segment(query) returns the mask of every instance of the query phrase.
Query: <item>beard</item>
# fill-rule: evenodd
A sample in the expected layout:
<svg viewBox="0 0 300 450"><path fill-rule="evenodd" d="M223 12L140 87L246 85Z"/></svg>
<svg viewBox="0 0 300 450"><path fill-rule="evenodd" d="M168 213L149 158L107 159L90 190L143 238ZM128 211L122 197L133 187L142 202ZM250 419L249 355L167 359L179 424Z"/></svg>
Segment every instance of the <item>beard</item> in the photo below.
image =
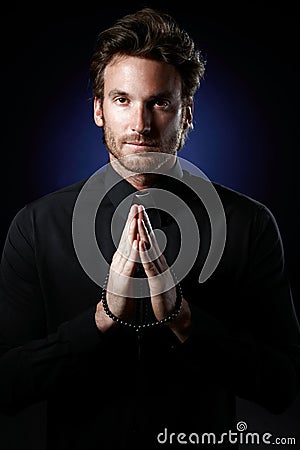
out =
<svg viewBox="0 0 300 450"><path fill-rule="evenodd" d="M165 165L169 166L170 159L174 162L174 157L183 145L185 139L186 131L184 130L183 123L181 123L179 129L171 136L167 139L158 141L146 135L143 136L139 141L147 145L154 150L137 152L126 155L122 152L122 145L126 142L132 142L137 141L137 135L125 135L117 140L113 132L110 127L106 125L104 120L103 131L103 142L107 148L113 160L117 161L123 168L132 173L139 174L154 173L160 171L163 166Z"/></svg>

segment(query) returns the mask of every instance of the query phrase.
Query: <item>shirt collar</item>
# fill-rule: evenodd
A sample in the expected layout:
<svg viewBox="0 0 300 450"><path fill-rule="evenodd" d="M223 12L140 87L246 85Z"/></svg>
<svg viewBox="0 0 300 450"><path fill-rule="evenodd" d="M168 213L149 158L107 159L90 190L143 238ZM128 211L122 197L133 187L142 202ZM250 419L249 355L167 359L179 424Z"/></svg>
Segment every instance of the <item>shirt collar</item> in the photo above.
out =
<svg viewBox="0 0 300 450"><path fill-rule="evenodd" d="M125 179L120 176L113 168L111 164L108 164L105 171L104 178L105 192L116 209L118 206L122 215L127 216L129 208L133 201L135 193L140 192L135 188ZM177 157L173 167L165 174L160 175L156 183L153 187L171 190L176 180L181 180L183 177L183 170Z"/></svg>

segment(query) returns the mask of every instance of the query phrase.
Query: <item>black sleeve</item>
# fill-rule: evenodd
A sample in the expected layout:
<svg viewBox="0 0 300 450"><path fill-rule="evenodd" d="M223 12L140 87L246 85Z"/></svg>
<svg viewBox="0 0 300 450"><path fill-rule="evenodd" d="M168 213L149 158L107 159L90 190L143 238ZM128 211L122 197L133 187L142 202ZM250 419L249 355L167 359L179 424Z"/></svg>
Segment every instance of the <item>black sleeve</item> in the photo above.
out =
<svg viewBox="0 0 300 450"><path fill-rule="evenodd" d="M68 384L70 379L83 376L80 369L85 354L104 349L108 346L113 345L114 339L106 339L112 334L117 334L120 330L114 330L104 335L97 329L94 318L95 307L91 307L73 319L61 324L54 333L47 333L47 317L43 300L43 295L39 280L39 274L35 262L35 251L32 235L30 216L25 206L16 216L12 222L6 239L1 262L0 305L0 411L7 414L14 414L29 405L46 399L58 389L62 389Z"/></svg>
<svg viewBox="0 0 300 450"><path fill-rule="evenodd" d="M203 310L197 301L203 294L200 285L198 291L194 286L186 295L191 307L192 315L192 335L181 345L176 345L174 354L179 365L192 372L200 374L232 390L237 396L254 402L274 413L282 413L295 398L299 390L300 378L300 332L286 271L281 237L275 219L268 209L262 207L258 210L252 225L250 244L248 249L247 268L242 280L231 292L223 292L221 287L218 292L223 301L228 303L231 313L231 319L224 320L216 314Z"/></svg>

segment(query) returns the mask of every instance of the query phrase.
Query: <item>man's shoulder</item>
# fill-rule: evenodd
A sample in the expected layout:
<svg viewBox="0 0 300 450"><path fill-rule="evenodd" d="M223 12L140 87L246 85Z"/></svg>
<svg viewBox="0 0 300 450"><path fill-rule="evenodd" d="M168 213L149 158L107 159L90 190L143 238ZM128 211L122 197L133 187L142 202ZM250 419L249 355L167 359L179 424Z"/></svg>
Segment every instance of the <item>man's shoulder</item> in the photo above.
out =
<svg viewBox="0 0 300 450"><path fill-rule="evenodd" d="M27 204L27 208L34 209L39 209L43 208L60 206L73 207L76 200L81 193L85 191L92 192L101 192L103 185L103 178L102 173L97 173L92 176L78 181L63 187L50 192L34 200Z"/></svg>
<svg viewBox="0 0 300 450"><path fill-rule="evenodd" d="M33 211L37 211L65 206L66 207L73 206L75 201L87 180L81 180L74 183L52 191L32 200L25 205L25 209Z"/></svg>
<svg viewBox="0 0 300 450"><path fill-rule="evenodd" d="M263 210L267 209L266 205L262 202L255 198L249 194L244 193L235 189L213 181L213 185L216 191L224 203L226 205L230 206L234 206L248 208L252 210Z"/></svg>
<svg viewBox="0 0 300 450"><path fill-rule="evenodd" d="M209 180L208 177L204 176L196 175L186 171L184 171L184 180L196 193L200 200L207 199L218 199L221 203L225 211L230 213L239 211L245 213L247 212L252 215L260 212L264 213L271 214L269 208L261 201L253 197L249 194L247 194L225 185L219 182Z"/></svg>
<svg viewBox="0 0 300 450"><path fill-rule="evenodd" d="M264 207L263 203L254 198L249 195L230 187L223 184L219 182L213 181L204 175L197 175L190 172L183 170L184 175L183 179L184 183L197 193L199 196L209 192L211 192L218 196L225 204L235 204L249 206L249 207L253 206L255 208L260 207Z"/></svg>
<svg viewBox="0 0 300 450"><path fill-rule="evenodd" d="M91 183L92 177L89 177L52 191L32 200L23 206L17 213L14 220L18 222L25 222L34 220L43 221L54 219L65 218L70 217L73 213L76 202L80 194L84 190L86 186L92 186L95 191L95 183ZM101 190L102 180L101 176L98 176L96 180L97 184L96 189L100 191Z"/></svg>

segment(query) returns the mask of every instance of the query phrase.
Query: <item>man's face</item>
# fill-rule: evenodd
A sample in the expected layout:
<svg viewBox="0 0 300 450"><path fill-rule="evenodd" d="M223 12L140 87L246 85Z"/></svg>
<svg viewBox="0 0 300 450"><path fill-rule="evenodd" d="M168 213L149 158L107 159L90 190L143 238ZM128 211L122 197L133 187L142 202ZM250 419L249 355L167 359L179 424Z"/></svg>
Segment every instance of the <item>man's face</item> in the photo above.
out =
<svg viewBox="0 0 300 450"><path fill-rule="evenodd" d="M111 161L116 159L120 160L121 164L129 170L140 173L151 172L157 165L157 158L152 157L154 152L176 155L182 144L184 136L192 120L191 107L182 108L181 95L181 82L179 74L173 66L153 60L129 56L117 57L106 67L104 77L104 97L102 106L99 99L95 99L94 106L94 115L96 124L103 128L105 142L109 152Z"/></svg>

